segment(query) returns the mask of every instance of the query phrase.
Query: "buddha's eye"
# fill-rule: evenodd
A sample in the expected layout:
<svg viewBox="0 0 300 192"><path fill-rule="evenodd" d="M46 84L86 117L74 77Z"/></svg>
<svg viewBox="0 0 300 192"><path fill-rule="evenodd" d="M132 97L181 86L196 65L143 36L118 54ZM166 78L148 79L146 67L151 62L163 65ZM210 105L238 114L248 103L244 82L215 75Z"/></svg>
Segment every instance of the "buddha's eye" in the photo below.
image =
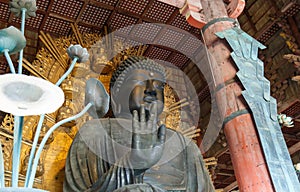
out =
<svg viewBox="0 0 300 192"><path fill-rule="evenodd" d="M145 84L145 82L144 81L136 80L132 80L132 84L135 86L144 86Z"/></svg>
<svg viewBox="0 0 300 192"><path fill-rule="evenodd" d="M164 88L164 84L160 81L153 81L153 85L156 89L161 90L165 89Z"/></svg>

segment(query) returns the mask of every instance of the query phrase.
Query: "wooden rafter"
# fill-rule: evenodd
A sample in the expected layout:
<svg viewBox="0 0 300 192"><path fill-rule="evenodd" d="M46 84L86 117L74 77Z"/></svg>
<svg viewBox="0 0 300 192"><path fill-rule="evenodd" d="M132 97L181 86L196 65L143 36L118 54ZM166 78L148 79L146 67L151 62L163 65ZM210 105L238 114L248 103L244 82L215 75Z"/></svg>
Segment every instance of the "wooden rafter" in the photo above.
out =
<svg viewBox="0 0 300 192"><path fill-rule="evenodd" d="M292 155L297 152L300 151L300 142L297 143L290 147L289 147L288 151L289 150L290 155Z"/></svg>
<svg viewBox="0 0 300 192"><path fill-rule="evenodd" d="M223 189L223 192L228 192L236 188L237 187L238 187L237 181L234 182L227 186Z"/></svg>

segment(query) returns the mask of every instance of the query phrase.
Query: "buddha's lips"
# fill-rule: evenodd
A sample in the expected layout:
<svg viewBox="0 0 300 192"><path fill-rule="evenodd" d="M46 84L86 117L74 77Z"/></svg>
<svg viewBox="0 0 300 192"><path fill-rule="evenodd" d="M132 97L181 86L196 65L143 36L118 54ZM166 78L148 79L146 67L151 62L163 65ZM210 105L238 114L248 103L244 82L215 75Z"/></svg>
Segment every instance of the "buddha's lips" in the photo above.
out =
<svg viewBox="0 0 300 192"><path fill-rule="evenodd" d="M143 100L143 101L148 103L152 103L152 102L157 100L157 98L152 96L145 96Z"/></svg>

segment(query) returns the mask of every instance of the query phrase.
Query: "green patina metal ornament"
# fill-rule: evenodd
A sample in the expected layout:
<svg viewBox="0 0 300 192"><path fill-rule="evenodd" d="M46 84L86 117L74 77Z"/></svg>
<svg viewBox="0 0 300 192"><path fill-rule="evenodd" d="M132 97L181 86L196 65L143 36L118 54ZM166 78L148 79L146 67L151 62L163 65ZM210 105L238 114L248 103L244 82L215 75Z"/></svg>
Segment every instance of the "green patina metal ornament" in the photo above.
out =
<svg viewBox="0 0 300 192"><path fill-rule="evenodd" d="M298 192L300 188L288 150L277 118L277 107L276 100L270 96L270 83L264 76L264 66L262 61L258 59L258 49L265 49L263 45L243 31L239 27L235 27L218 33L216 35L221 38L225 38L233 50L231 56L233 59L239 70L237 75L245 89L242 93L253 115L256 126L263 150L269 171L276 191L280 191Z"/></svg>

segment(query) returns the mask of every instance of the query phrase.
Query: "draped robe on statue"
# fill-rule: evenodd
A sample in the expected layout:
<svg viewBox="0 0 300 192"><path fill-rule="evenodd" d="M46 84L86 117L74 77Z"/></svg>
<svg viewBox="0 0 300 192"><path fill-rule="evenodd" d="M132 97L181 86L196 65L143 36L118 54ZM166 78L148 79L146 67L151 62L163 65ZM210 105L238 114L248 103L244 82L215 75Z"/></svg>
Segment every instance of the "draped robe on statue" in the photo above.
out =
<svg viewBox="0 0 300 192"><path fill-rule="evenodd" d="M131 120L121 119L117 118L113 119L106 119L91 120L84 124L77 134L70 148L65 168L66 174L64 185L64 192L86 191L101 192L122 192L126 191L137 192L146 192L177 191L200 192L210 192L214 190L199 150L195 144L181 134L169 129L166 130L166 140L163 155L159 162L155 165L147 170L143 175L138 176L134 176L134 170L130 168L131 166L126 155L130 152L132 138L131 129Z"/></svg>

